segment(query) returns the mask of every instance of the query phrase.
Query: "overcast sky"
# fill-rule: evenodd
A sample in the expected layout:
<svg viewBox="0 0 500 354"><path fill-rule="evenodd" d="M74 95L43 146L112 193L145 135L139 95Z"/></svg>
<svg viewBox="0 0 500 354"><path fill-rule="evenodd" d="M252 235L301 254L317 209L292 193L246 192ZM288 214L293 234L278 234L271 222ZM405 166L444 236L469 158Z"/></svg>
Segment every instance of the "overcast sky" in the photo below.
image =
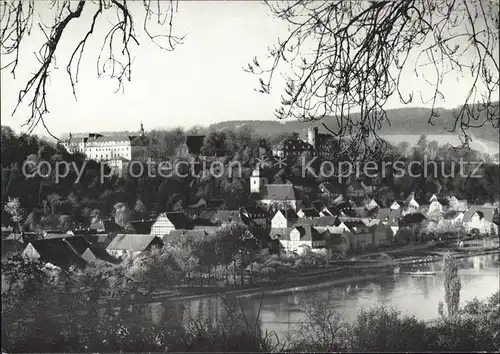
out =
<svg viewBox="0 0 500 354"><path fill-rule="evenodd" d="M52 72L48 100L50 112L46 117L46 123L55 135L72 132L126 130L137 130L142 120L145 129L181 127L188 128L195 125L205 125L224 120L274 120L273 111L279 106L282 83L277 81L271 95L264 95L253 91L258 85L258 78L241 70L256 55L260 57L266 54L267 47L286 35L288 29L284 23L271 17L266 7L257 1L239 2L208 1L192 2L180 1L179 12L173 20L176 34L187 34L184 45L179 46L172 52L162 51L147 40L142 32L142 23L138 27L140 47L132 47L133 62L131 82L127 82L123 93L114 93L117 84L108 78L97 79L96 60L107 27L105 22L98 25L87 47L81 66L77 95L78 101L73 97L66 69L67 58L74 48L76 38L80 38L89 26L90 12L84 12L84 16L72 23L69 31L64 35L57 58L61 66ZM2 89L1 104L2 124L7 125L20 132L29 112L27 101L13 117L12 111L17 101L18 92L26 82L37 63L33 53L40 47L42 37L35 32L23 44L20 62L15 80L6 70L2 71ZM439 106L454 107L462 103L471 79L466 77L459 81L453 77L442 84L446 100L438 102ZM424 81L409 75L402 90L426 89ZM401 107L401 103L395 97L386 108ZM418 99L411 106L427 106ZM48 6L37 1L38 8ZM43 134L43 129L36 128L35 132ZM129 6L141 6L142 1Z"/></svg>

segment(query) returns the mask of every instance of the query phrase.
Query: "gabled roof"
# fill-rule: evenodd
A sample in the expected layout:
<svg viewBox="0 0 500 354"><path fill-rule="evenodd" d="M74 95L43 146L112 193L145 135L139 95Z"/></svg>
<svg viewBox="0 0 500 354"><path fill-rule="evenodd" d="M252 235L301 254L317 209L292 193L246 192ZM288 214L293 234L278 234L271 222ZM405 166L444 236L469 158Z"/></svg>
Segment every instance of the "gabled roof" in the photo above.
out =
<svg viewBox="0 0 500 354"><path fill-rule="evenodd" d="M371 199L365 206L367 210L372 210L378 208L380 208L379 204L373 199Z"/></svg>
<svg viewBox="0 0 500 354"><path fill-rule="evenodd" d="M69 269L71 266L82 267L86 266L86 262L80 255L85 251L83 250L80 254L73 245L68 242L63 238L55 238L53 239L38 240L31 243L30 244L36 251L44 262L51 263L63 269Z"/></svg>
<svg viewBox="0 0 500 354"><path fill-rule="evenodd" d="M290 201L299 200L299 194L296 188L291 184L267 184L261 189L260 198L263 200L271 200Z"/></svg>
<svg viewBox="0 0 500 354"><path fill-rule="evenodd" d="M301 212L305 215L303 217L313 218L314 217L318 217L320 216L318 211L314 208L304 208L298 211Z"/></svg>
<svg viewBox="0 0 500 354"><path fill-rule="evenodd" d="M464 213L463 222L470 222L472 217L477 212L481 219L485 218L484 219L489 222L492 222L495 212L495 208L493 207L488 207L472 206Z"/></svg>
<svg viewBox="0 0 500 354"><path fill-rule="evenodd" d="M452 220L454 219L461 214L465 214L463 212L455 210L451 210L444 214L443 218L447 220Z"/></svg>
<svg viewBox="0 0 500 354"><path fill-rule="evenodd" d="M362 221L366 226L370 227L375 226L380 224L380 220L375 218L371 219L367 218L363 218Z"/></svg>
<svg viewBox="0 0 500 354"><path fill-rule="evenodd" d="M152 227L156 220L152 219L147 219L149 220L138 220L130 221L130 223L135 231L136 234L141 234L146 235L150 234L151 230Z"/></svg>
<svg viewBox="0 0 500 354"><path fill-rule="evenodd" d="M323 235L315 228L310 225L295 225L290 232L294 231L292 230L296 230L299 232L301 241L318 241L323 240Z"/></svg>
<svg viewBox="0 0 500 354"><path fill-rule="evenodd" d="M88 248L83 252L82 257L84 259L88 262L97 262L102 261L114 264L116 264L120 263L120 261L114 257L109 254L104 248L93 246L92 246Z"/></svg>
<svg viewBox="0 0 500 354"><path fill-rule="evenodd" d="M294 221L298 219L298 217L297 213L292 209L290 208L286 210L284 209L277 210L273 217L274 218L278 212L282 214L286 219L290 221Z"/></svg>
<svg viewBox="0 0 500 354"><path fill-rule="evenodd" d="M163 213L158 217L167 217L170 222L174 225L175 229L192 229L192 223L189 218L185 213L181 212L165 212L167 213Z"/></svg>
<svg viewBox="0 0 500 354"><path fill-rule="evenodd" d="M155 235L137 234L118 234L108 246L105 250L113 250L136 251L142 251L146 250L155 239L161 240Z"/></svg>
<svg viewBox="0 0 500 354"><path fill-rule="evenodd" d="M349 220L342 222L352 231L350 232L357 233L368 232L369 230L368 226L363 222L364 221L360 219L358 220Z"/></svg>

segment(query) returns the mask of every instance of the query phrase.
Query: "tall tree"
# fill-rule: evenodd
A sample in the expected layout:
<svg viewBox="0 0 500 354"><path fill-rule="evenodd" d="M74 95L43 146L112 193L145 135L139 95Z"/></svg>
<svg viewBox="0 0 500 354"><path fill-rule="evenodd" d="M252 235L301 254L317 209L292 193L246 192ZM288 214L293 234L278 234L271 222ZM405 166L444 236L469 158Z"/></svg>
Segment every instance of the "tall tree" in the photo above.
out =
<svg viewBox="0 0 500 354"><path fill-rule="evenodd" d="M444 258L445 287L445 301L447 309L448 316L452 317L458 314L459 308L460 297L460 293L462 285L458 273L458 265L456 259L449 253L447 253ZM440 303L439 311L442 316L444 315L442 303Z"/></svg>

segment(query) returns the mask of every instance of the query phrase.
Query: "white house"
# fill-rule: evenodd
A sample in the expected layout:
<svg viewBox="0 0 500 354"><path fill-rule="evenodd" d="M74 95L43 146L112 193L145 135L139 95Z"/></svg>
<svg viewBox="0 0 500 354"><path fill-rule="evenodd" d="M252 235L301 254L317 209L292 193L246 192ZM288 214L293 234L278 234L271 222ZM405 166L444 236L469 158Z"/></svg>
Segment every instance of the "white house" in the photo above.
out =
<svg viewBox="0 0 500 354"><path fill-rule="evenodd" d="M429 218L437 221L442 217L443 213L443 207L440 202L437 199L432 201L429 205L428 212L427 210L427 215Z"/></svg>
<svg viewBox="0 0 500 354"><path fill-rule="evenodd" d="M150 234L161 237L168 234L171 231L177 229L184 229L188 228L188 220L186 215L180 212L170 212L166 213L163 213L158 216L156 220L153 224L151 228Z"/></svg>
<svg viewBox="0 0 500 354"><path fill-rule="evenodd" d="M144 252L148 251L153 247L162 247L164 244L161 239L157 236L153 235L135 234L120 234L115 237L111 243L107 246L106 251L111 255L118 258L124 256L136 257Z"/></svg>
<svg viewBox="0 0 500 354"><path fill-rule="evenodd" d="M378 203L373 199L371 199L365 206L366 209L370 211L375 209L379 209L380 207Z"/></svg>
<svg viewBox="0 0 500 354"><path fill-rule="evenodd" d="M325 235L328 231L319 232L316 228L309 225L297 225L292 228L288 235L279 240L286 252L292 252L296 253L301 254L305 252L307 248L310 248L313 252L324 251L326 246Z"/></svg>
<svg viewBox="0 0 500 354"><path fill-rule="evenodd" d="M487 207L483 207L473 206L465 212L463 218L463 222L466 232L471 232L476 231L483 235L494 234L498 235L498 225L492 222L495 212L495 208Z"/></svg>
<svg viewBox="0 0 500 354"><path fill-rule="evenodd" d="M390 209L393 210L397 210L401 209L402 206L396 201L395 201L391 204Z"/></svg>

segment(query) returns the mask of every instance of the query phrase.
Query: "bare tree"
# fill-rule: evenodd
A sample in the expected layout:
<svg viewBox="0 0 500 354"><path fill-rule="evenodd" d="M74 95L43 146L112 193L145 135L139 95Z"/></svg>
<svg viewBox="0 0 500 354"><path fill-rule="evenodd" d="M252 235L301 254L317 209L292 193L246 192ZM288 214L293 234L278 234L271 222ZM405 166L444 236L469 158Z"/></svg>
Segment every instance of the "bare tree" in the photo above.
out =
<svg viewBox="0 0 500 354"><path fill-rule="evenodd" d="M132 63L131 52L134 45L139 45L135 29L142 19L142 28L146 35L161 49L170 51L183 42L184 36L180 37L173 34L173 18L178 9L178 0L144 0L140 3L123 0L64 1L60 0L45 1L25 0L10 0L0 3L1 35L0 39L2 62L1 69L9 69L14 77L20 60L20 47L31 34L34 27L39 29L46 38L36 54L39 64L33 75L19 93L18 102L15 111L27 96L31 97L30 103L31 113L25 124L29 133L40 123L50 132L44 124L44 115L48 113L47 92L47 84L50 80L51 71L56 67L56 55L60 52L59 47L71 24L75 22L86 22L88 30L81 38L70 38L76 44L65 67L76 99L75 87L78 82L80 64L87 42L98 24L99 20L111 22L102 39L102 46L97 59L97 70L99 78L105 76L118 80L118 90L122 88L123 80L131 80L131 69ZM155 34L154 25L164 28L163 33ZM46 15L52 17L52 23L46 26Z"/></svg>
<svg viewBox="0 0 500 354"><path fill-rule="evenodd" d="M390 96L397 95L402 103L407 104L413 100L415 93L405 94L401 93L402 72L410 70L423 77L430 87L432 109L429 125L437 118L436 101L443 98L441 87L443 78L451 73L462 74L467 71L473 76L473 82L463 104L454 116L453 131L461 131L469 142L468 128L489 124L499 128L499 113L497 100L499 79L499 5L497 0L421 0L387 1L337 0L329 1L295 0L291 1L266 2L272 14L289 25L289 35L269 49L268 58L261 63L256 57L246 70L259 76L260 92L269 94L275 74L283 71L283 65L289 66L291 74L284 74L286 85L280 108L275 113L279 119L293 117L306 122L320 120L327 116L336 116L336 127L324 126L339 138L350 136L349 150L374 152L381 147L372 140L383 143L376 133L388 119L384 106ZM426 78L424 72L429 67L434 71L433 80Z"/></svg>

